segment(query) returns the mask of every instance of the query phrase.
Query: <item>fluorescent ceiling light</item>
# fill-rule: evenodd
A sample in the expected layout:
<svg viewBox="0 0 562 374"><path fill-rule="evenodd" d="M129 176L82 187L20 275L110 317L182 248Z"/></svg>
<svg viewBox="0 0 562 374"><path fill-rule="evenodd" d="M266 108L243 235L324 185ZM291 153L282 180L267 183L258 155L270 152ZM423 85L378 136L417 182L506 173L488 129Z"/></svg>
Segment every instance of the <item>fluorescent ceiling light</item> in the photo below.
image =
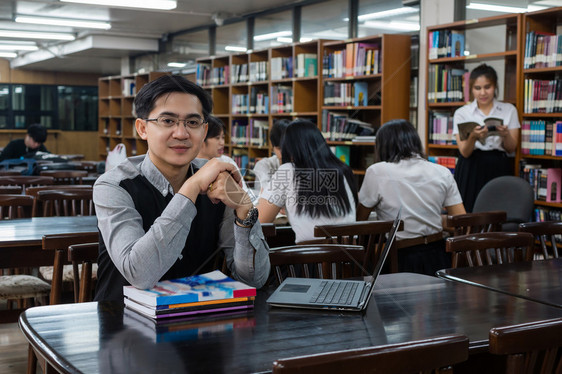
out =
<svg viewBox="0 0 562 374"><path fill-rule="evenodd" d="M16 16L15 22L22 23L37 24L50 25L65 26L83 28L105 29L106 30L111 28L110 23L101 21L83 20L74 19L56 18L39 17L31 16Z"/></svg>
<svg viewBox="0 0 562 374"><path fill-rule="evenodd" d="M15 51L19 50L26 51L34 51L39 49L36 45L28 45L8 44L0 44L0 50L9 51Z"/></svg>
<svg viewBox="0 0 562 374"><path fill-rule="evenodd" d="M244 47L232 46L225 46L225 50L227 51L242 52L246 52L247 50L248 49Z"/></svg>
<svg viewBox="0 0 562 374"><path fill-rule="evenodd" d="M358 16L358 20L361 21L391 17L407 14L414 13L418 13L419 11L418 9L411 7L403 7L372 13L361 15Z"/></svg>
<svg viewBox="0 0 562 374"><path fill-rule="evenodd" d="M281 43L292 43L293 41L293 39L292 38L284 37L278 37L276 40ZM301 37L300 40L300 42L308 42L312 40L312 38L306 37Z"/></svg>
<svg viewBox="0 0 562 374"><path fill-rule="evenodd" d="M59 0L62 2L76 3L83 4L101 5L106 6L124 7L141 8L150 9L169 10L174 9L178 6L176 0Z"/></svg>
<svg viewBox="0 0 562 374"><path fill-rule="evenodd" d="M9 58L13 58L17 57L17 53L4 52L0 52L0 57Z"/></svg>
<svg viewBox="0 0 562 374"><path fill-rule="evenodd" d="M378 21L368 21L359 26L377 29L397 30L400 31L420 31L420 25L416 23L408 22L392 21L388 22Z"/></svg>
<svg viewBox="0 0 562 374"><path fill-rule="evenodd" d="M530 5L526 8L508 6L504 6L489 4L475 3L471 2L470 4L466 6L467 9L471 9L491 11L495 12L510 13L522 13L539 10L546 9L546 7L536 6Z"/></svg>
<svg viewBox="0 0 562 374"><path fill-rule="evenodd" d="M254 36L254 40L256 41L260 41L274 39L281 37L291 36L292 35L292 31L279 31L281 32L277 32L259 35Z"/></svg>
<svg viewBox="0 0 562 374"><path fill-rule="evenodd" d="M188 64L184 63L174 62L170 62L166 65L169 67L183 68L184 67Z"/></svg>
<svg viewBox="0 0 562 374"><path fill-rule="evenodd" d="M14 38L33 39L41 39L60 40L64 40L71 41L75 39L74 35L67 33L61 33L39 32L26 31L10 30L0 30L0 37Z"/></svg>

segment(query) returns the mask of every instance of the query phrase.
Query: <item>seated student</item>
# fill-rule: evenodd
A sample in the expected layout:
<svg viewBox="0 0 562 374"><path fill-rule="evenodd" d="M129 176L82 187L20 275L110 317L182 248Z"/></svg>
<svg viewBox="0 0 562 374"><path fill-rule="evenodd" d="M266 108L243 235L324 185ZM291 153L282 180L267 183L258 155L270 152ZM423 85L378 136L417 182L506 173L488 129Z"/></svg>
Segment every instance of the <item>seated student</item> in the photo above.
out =
<svg viewBox="0 0 562 374"><path fill-rule="evenodd" d="M312 122L305 120L296 120L287 127L282 145L282 164L272 177L268 185L264 187L258 203L259 216L260 222L272 222L282 207L286 207L287 216L295 234L296 242L315 239L314 234L314 226L319 225L355 222L357 191L351 168L336 157L330 149L320 131Z"/></svg>
<svg viewBox="0 0 562 374"><path fill-rule="evenodd" d="M135 122L136 131L148 144L148 154L129 158L98 178L94 186L93 196L100 233L100 247L98 277L95 300L123 300L123 285L130 284L139 288L149 288L161 280L183 277L215 270L215 256L222 251L231 274L234 278L255 287L261 287L268 279L270 268L267 245L257 219L257 211L239 185L240 177L233 165L214 159L209 161L196 158L207 132L207 119L212 108L212 101L208 93L195 84L180 76L163 76L143 86L134 100L137 118Z"/></svg>
<svg viewBox="0 0 562 374"><path fill-rule="evenodd" d="M48 152L43 144L46 140L47 136L47 132L46 128L39 124L33 124L28 127L26 135L24 139L16 139L9 142L0 155L0 161L11 159L29 158L33 158L37 151Z"/></svg>
<svg viewBox="0 0 562 374"><path fill-rule="evenodd" d="M281 155L281 145L285 130L290 123L287 119L274 120L269 137L271 145L272 145L274 154L270 157L264 158L258 161L253 168L253 172L256 178L256 182L259 186L258 192L262 190L269 182L274 173L276 172L280 165Z"/></svg>
<svg viewBox="0 0 562 374"><path fill-rule="evenodd" d="M397 232L398 264L399 272L411 272L435 275L435 271L451 266L450 257L445 251L445 245L442 235L443 225L441 212L444 207L450 215L466 213L455 181L451 172L443 166L430 162L425 158L420 138L416 130L410 122L401 119L388 121L377 131L375 143L375 163L368 168L359 193L359 205L357 211L357 220L366 220L374 208L379 220L393 220L401 207L401 216L404 222L404 231Z"/></svg>
<svg viewBox="0 0 562 374"><path fill-rule="evenodd" d="M238 166L234 160L228 156L224 154L225 136L225 125L219 118L209 115L207 122L208 122L208 129L207 134L199 152L196 158L201 158L209 160L217 157L220 161L227 162L235 166L239 172ZM253 202L255 199L253 192L248 189L244 180L242 178L242 188L249 194Z"/></svg>

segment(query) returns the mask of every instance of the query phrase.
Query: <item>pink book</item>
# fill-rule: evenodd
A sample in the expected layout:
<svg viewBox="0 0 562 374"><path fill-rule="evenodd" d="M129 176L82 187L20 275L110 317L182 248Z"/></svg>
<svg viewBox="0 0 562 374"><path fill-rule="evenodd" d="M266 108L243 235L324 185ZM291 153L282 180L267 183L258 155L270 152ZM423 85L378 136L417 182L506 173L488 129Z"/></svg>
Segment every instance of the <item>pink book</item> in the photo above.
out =
<svg viewBox="0 0 562 374"><path fill-rule="evenodd" d="M561 202L562 173L562 169L558 168L547 168L547 189L546 202Z"/></svg>

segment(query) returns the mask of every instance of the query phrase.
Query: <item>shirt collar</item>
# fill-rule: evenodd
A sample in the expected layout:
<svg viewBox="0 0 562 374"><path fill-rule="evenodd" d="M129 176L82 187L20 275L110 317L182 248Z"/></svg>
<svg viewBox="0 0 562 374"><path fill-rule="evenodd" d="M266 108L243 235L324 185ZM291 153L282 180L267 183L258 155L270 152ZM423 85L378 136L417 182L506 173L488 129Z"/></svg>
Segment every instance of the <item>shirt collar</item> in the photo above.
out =
<svg viewBox="0 0 562 374"><path fill-rule="evenodd" d="M145 157L140 166L141 173L151 184L161 192L164 197L169 193L173 195L174 193L172 186L169 182L163 175L158 168L154 165L149 156L149 152L147 152ZM188 172L188 176L191 176L193 173L193 165L191 164Z"/></svg>
<svg viewBox="0 0 562 374"><path fill-rule="evenodd" d="M478 112L479 110L476 99L475 101L474 99L470 104L468 104L470 109L473 114ZM495 99L494 98L493 103L492 109L490 112L488 116L491 116L495 111L499 109L499 102Z"/></svg>

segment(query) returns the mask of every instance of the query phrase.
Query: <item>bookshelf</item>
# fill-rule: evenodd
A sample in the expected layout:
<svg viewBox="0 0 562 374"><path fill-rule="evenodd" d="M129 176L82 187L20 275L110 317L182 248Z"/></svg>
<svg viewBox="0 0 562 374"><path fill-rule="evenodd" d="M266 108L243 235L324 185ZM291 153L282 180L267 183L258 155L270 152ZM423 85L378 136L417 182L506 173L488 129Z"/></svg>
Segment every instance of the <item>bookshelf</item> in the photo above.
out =
<svg viewBox="0 0 562 374"><path fill-rule="evenodd" d="M426 79L426 151L428 156L440 159L450 167L455 162L458 152L456 142L452 135L454 111L470 101L468 74L474 67L484 62L494 67L498 73L499 99L514 104L520 113L522 109L522 61L523 51L522 28L523 19L521 14L508 14L504 15L455 22L447 24L428 27L428 44ZM481 42L484 38L489 39L493 36L498 42Z"/></svg>
<svg viewBox="0 0 562 374"><path fill-rule="evenodd" d="M120 143L126 144L127 156L132 156L146 153L147 149L147 145L145 141L137 137L134 124L136 119L133 113L133 103L135 95L143 85L167 73L157 72L150 72L150 73L103 77L98 80L99 98L98 119L99 123L98 130L98 156L100 160L105 160L109 151L113 149Z"/></svg>
<svg viewBox="0 0 562 374"><path fill-rule="evenodd" d="M562 166L562 89L562 60L559 56L562 49L562 7L524 14L524 57L522 62L523 70L523 102L520 156L520 175L531 183L535 191L535 219L539 221L560 219L562 208L559 191L561 184L559 170Z"/></svg>
<svg viewBox="0 0 562 374"><path fill-rule="evenodd" d="M411 76L411 35L384 34L380 35L325 43L323 48L322 75L322 90L320 91L321 115L320 127L330 145L334 147L337 154L343 153L349 159L349 163L356 175L364 175L365 169L374 162L374 140L359 142L350 138L356 135L374 135L380 126L391 119L408 119L410 115L410 103L409 96Z"/></svg>

